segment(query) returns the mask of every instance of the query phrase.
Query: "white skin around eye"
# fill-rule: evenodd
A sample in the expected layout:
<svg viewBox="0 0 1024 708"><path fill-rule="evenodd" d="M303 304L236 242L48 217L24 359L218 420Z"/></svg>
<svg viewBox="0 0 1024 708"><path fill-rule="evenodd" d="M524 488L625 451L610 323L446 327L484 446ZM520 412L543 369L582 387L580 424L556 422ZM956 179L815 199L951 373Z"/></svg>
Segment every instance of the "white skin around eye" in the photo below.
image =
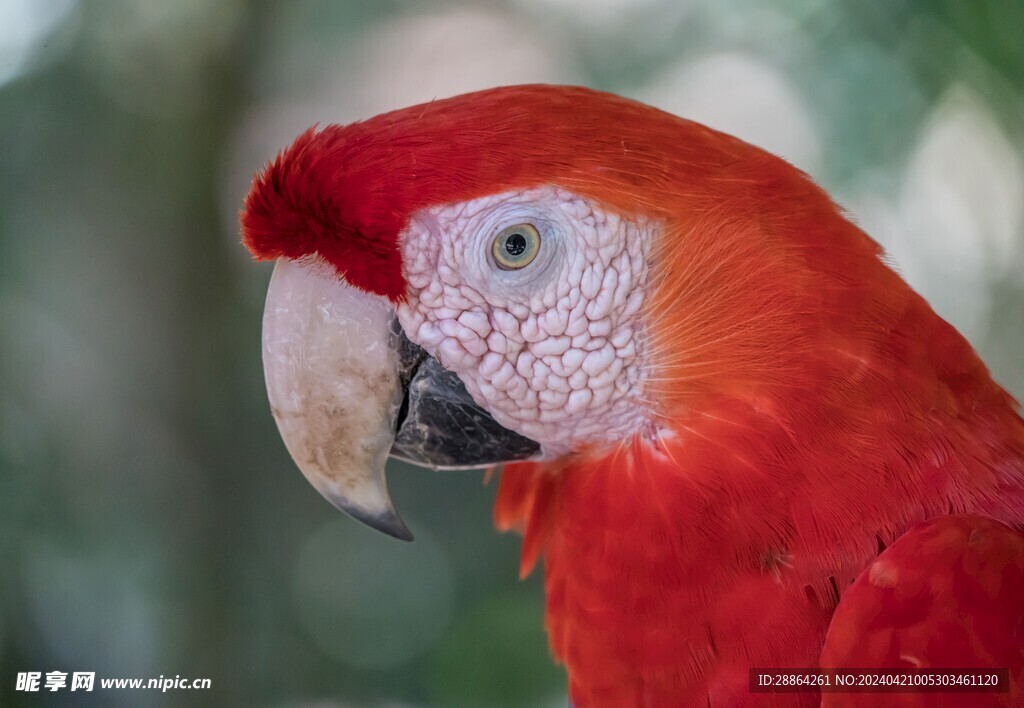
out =
<svg viewBox="0 0 1024 708"><path fill-rule="evenodd" d="M541 443L545 457L555 457L591 444L620 442L642 429L646 420L642 405L644 336L639 315L646 291L648 272L647 255L653 226L624 219L562 188L542 187L526 191L505 193L424 210L415 214L399 239L408 283L408 298L397 311L406 335L461 378L471 396L503 426ZM494 263L491 249L494 237L505 227L523 223L533 224L542 238L535 260L520 270L502 270Z"/></svg>

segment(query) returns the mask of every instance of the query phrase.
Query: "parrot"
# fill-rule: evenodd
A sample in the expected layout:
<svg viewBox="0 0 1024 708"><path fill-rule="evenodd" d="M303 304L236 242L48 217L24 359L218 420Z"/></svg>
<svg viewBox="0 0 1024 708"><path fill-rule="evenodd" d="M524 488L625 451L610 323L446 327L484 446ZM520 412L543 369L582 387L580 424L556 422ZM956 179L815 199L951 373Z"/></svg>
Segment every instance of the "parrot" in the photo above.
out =
<svg viewBox="0 0 1024 708"><path fill-rule="evenodd" d="M263 362L270 409L292 460L312 485L337 508L391 537L413 540L388 494L385 468L389 457L434 470L487 469L498 476L494 525L522 533L521 577L541 563L550 654L565 668L571 706L906 705L1024 705L1024 425L1017 402L997 384L971 345L895 272L882 248L807 175L781 158L722 132L624 97L583 87L537 84L491 88L397 110L354 123L310 127L256 173L240 214L242 241L256 260L274 261L263 318ZM855 693L817 687L791 692L755 691L752 671L836 668L1004 670L998 691Z"/></svg>

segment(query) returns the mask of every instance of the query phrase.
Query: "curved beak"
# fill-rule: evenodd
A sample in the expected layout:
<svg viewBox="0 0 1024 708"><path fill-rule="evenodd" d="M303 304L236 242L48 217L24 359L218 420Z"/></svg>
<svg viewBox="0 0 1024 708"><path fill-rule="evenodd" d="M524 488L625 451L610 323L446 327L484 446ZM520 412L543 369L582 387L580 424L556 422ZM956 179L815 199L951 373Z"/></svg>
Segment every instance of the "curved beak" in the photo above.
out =
<svg viewBox="0 0 1024 708"><path fill-rule="evenodd" d="M405 541L414 538L393 507L387 488L385 469L388 456L436 469L469 469L538 456L540 445L502 427L469 396L460 379L403 335L390 301L349 286L328 267L279 258L270 281L263 320L263 360L270 408L290 455L310 483L334 506L376 529Z"/></svg>

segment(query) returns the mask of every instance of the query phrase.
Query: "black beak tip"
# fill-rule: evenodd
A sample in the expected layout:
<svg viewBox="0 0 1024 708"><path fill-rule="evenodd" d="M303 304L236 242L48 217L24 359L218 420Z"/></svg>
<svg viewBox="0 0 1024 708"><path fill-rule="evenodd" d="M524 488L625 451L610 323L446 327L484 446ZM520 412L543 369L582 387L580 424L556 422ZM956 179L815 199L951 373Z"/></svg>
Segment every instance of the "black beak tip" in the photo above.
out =
<svg viewBox="0 0 1024 708"><path fill-rule="evenodd" d="M370 510L354 505L343 499L331 499L332 503L340 510L356 520L376 530L399 540L409 542L414 541L414 536L394 509L386 509L382 511Z"/></svg>
<svg viewBox="0 0 1024 708"><path fill-rule="evenodd" d="M414 536L398 515L394 513L380 517L373 521L363 521L373 528L401 541L408 542L415 541Z"/></svg>

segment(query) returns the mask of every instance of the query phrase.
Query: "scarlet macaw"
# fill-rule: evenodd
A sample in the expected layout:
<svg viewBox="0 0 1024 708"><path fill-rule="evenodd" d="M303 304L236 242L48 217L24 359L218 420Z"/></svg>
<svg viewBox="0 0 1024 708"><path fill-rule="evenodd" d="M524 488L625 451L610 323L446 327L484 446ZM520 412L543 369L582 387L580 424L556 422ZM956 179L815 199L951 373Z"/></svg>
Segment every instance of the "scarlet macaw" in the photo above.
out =
<svg viewBox="0 0 1024 708"><path fill-rule="evenodd" d="M574 706L811 705L822 701L1020 705L1024 663L1024 426L1012 397L996 384L969 344L883 262L881 250L810 179L785 161L737 139L627 99L580 88L533 85L483 91L304 133L256 177L242 216L243 241L258 259L277 259L265 307L264 356L269 396L284 442L308 480L341 510L395 537L412 539L388 498L383 467L389 455L434 468L503 466L495 512L497 527L523 532L522 574L544 556L547 627L554 656L566 666ZM751 667L815 667L1008 667L1013 694L751 694Z"/></svg>

